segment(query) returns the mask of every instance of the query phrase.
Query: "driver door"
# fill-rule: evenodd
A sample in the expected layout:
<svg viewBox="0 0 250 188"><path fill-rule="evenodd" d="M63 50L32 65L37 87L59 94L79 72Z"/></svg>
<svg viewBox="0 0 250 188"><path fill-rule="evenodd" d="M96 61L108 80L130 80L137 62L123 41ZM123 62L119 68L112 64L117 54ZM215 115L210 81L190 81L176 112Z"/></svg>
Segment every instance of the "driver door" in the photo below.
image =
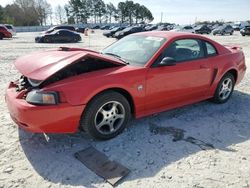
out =
<svg viewBox="0 0 250 188"><path fill-rule="evenodd" d="M153 113L156 111L160 111L164 110L169 109L191 103L203 99L208 88L211 82L212 76L212 71L209 63L205 56L203 45L201 41L194 39L182 39L174 42L168 47L164 51L155 63L149 70L147 75L146 90L146 94L145 107L146 113ZM175 59L175 64L168 66L158 66L161 61L165 57L170 57Z"/></svg>
<svg viewBox="0 0 250 188"><path fill-rule="evenodd" d="M57 42L61 40L61 31L57 31L53 37L55 42Z"/></svg>

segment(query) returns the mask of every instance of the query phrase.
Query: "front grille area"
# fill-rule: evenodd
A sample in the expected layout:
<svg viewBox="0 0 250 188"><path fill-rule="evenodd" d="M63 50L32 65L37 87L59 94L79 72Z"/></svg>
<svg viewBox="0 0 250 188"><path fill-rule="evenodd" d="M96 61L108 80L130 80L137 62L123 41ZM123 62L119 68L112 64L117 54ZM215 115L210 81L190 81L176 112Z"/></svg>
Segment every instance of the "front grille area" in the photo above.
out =
<svg viewBox="0 0 250 188"><path fill-rule="evenodd" d="M16 86L16 91L19 92L23 91L23 90L31 88L31 86L26 77L22 75L18 81L17 79Z"/></svg>

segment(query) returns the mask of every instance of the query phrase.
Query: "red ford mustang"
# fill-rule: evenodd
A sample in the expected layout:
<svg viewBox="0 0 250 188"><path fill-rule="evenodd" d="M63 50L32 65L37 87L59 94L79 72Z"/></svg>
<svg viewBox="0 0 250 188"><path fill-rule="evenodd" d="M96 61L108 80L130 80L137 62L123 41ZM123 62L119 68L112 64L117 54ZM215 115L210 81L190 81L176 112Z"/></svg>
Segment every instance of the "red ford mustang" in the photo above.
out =
<svg viewBox="0 0 250 188"><path fill-rule="evenodd" d="M245 58L243 53L239 47L223 46L203 36L192 34L168 32L146 32L128 36L116 42L99 53L91 50L74 48L63 48L35 53L19 58L14 64L22 75L20 79L10 84L6 92L6 101L12 118L23 129L37 133L75 133L79 127L92 136L99 139L109 139L119 134L124 128L131 116L137 118L190 104L207 99L211 99L217 103L224 103L230 98L235 85L241 81L246 71Z"/></svg>

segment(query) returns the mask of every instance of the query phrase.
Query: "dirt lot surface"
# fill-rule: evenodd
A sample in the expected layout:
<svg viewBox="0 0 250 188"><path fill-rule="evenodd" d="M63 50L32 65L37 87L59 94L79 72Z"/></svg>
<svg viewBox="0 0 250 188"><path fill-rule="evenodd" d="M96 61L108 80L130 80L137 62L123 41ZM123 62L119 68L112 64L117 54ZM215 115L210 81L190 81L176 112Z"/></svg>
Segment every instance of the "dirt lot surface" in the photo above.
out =
<svg viewBox="0 0 250 188"><path fill-rule="evenodd" d="M216 105L207 101L186 107L137 120L132 121L128 127L120 136L108 141L94 141L81 133L70 135L49 135L50 141L46 141L43 135L28 133L18 129L9 117L4 98L5 89L10 81L18 78L19 74L13 66L13 61L20 56L39 50L43 50L60 46L71 46L88 47L92 49L99 50L116 40L103 37L100 30L88 37L83 37L83 42L75 44L34 44L34 37L39 33L18 33L16 39L0 41L0 126L0 187L31 187L110 187L112 186L93 173L73 157L74 153L91 145L103 152L111 159L115 160L128 167L132 172L117 186L126 188L139 187L157 187L179 187L192 187L196 188L207 187L241 187L250 188L250 72L249 68L243 82L236 87L233 96L226 104ZM242 37L237 33L232 36L208 36L219 42L226 44L236 44L242 46L245 53L247 64L250 68L250 37Z"/></svg>

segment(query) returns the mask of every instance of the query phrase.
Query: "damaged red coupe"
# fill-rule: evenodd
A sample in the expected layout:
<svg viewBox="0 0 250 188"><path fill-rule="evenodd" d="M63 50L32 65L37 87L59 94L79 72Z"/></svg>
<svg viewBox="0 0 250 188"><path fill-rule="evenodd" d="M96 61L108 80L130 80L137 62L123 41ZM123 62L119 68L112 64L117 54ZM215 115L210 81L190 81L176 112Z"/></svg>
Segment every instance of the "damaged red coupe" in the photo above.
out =
<svg viewBox="0 0 250 188"><path fill-rule="evenodd" d="M12 118L22 129L37 133L74 133L80 128L93 137L100 139L109 139L121 133L132 116L137 118L209 99L217 103L225 103L232 94L235 85L241 81L246 71L245 58L241 48L234 46L223 46L208 38L198 35L185 33L163 32L147 32L130 35L107 47L101 53L85 49L71 48L63 48L35 53L19 58L14 64L22 75L20 79L10 84L6 92L6 102Z"/></svg>

